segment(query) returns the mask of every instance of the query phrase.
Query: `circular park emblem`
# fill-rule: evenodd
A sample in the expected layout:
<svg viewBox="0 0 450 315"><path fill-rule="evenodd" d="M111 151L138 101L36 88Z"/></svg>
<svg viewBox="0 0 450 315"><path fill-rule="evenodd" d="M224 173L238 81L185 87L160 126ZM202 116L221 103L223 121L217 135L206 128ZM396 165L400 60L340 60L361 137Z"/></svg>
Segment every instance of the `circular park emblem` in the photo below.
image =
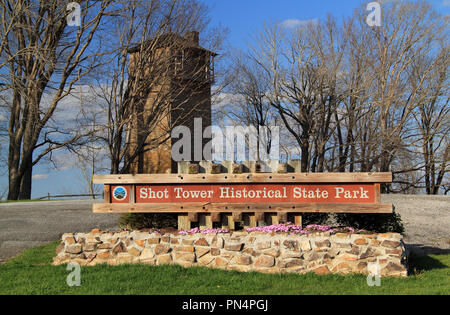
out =
<svg viewBox="0 0 450 315"><path fill-rule="evenodd" d="M115 188L114 188L113 192L113 196L115 200L121 201L125 200L127 196L127 191L124 187L120 186Z"/></svg>

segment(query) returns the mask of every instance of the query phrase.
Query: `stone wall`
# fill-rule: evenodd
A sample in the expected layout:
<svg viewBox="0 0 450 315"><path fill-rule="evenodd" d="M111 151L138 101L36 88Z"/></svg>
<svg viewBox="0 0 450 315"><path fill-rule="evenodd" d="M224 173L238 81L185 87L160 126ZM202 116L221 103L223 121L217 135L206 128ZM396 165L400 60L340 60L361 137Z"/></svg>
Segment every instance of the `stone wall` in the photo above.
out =
<svg viewBox="0 0 450 315"><path fill-rule="evenodd" d="M131 232L107 232L95 230L89 233L63 234L61 243L57 249L57 255L54 259L54 265L76 262L84 266L92 266L98 264L108 264L112 265L141 263L150 265L177 264L185 267L202 266L241 271L255 271L267 273L300 273L313 272L317 274L339 273L341 274L356 273L368 274L368 267L373 263L378 263L382 276L407 276L405 248L400 234L393 233L379 234L347 234L339 233L332 235L328 232L323 232L306 235L270 234L259 232L250 233L241 231L227 234L200 234L188 235L162 234L135 231Z"/></svg>

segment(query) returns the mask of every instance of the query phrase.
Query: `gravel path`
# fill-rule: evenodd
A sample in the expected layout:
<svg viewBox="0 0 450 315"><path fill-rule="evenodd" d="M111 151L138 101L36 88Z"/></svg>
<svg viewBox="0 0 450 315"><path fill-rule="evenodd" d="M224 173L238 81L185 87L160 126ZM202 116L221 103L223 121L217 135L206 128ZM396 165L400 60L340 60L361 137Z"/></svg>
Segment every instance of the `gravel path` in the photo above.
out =
<svg viewBox="0 0 450 315"><path fill-rule="evenodd" d="M73 201L28 202L14 203L0 203L0 262L19 254L22 250L54 241L60 239L63 233L72 232L90 232L93 228L108 229L116 229L119 215L115 214L96 214L92 213L92 200L75 200Z"/></svg>
<svg viewBox="0 0 450 315"><path fill-rule="evenodd" d="M93 201L87 200L76 200L74 201L65 201L14 203L6 203L0 204L0 262L16 255L25 249L60 239L61 235L68 232L88 232L94 228L107 229L116 229L119 215L109 214L94 214L91 209ZM431 253L450 253L450 196L423 196L401 195L382 195L382 203L393 203L397 211L401 216L405 225L406 231L405 241L412 250L420 254Z"/></svg>
<svg viewBox="0 0 450 315"><path fill-rule="evenodd" d="M416 254L443 253L450 253L450 196L395 195L382 195L382 203L392 203L395 207L395 211L401 215L405 228L405 242Z"/></svg>

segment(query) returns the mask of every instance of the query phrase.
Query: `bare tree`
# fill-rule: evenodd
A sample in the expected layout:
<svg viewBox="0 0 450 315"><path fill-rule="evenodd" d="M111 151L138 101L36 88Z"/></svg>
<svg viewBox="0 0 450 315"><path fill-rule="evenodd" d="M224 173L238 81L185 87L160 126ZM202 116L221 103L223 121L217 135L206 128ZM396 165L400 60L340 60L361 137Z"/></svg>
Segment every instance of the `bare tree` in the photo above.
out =
<svg viewBox="0 0 450 315"><path fill-rule="evenodd" d="M81 24L77 29L67 26L66 1L59 0L37 1L19 1L1 0L0 5L2 14L1 23L0 68L0 86L8 101L6 109L9 121L8 131L9 143L8 163L9 173L9 188L8 199L30 199L31 192L32 169L41 159L57 149L75 144L83 139L84 133L79 129L75 132L56 127L47 129L60 102L71 93L73 87L89 73L96 64L101 53L89 49L102 20L113 0L82 1Z"/></svg>
<svg viewBox="0 0 450 315"><path fill-rule="evenodd" d="M277 24L266 26L264 32L257 38L258 46L252 48L252 58L260 67L264 73L269 84L268 101L279 115L284 126L296 140L301 152L301 167L303 172L312 171L325 171L325 156L328 149L327 145L334 129L332 122L337 106L343 97L338 84L338 77L341 68L344 49L347 43L345 38L336 26L335 21L331 17L323 24L310 23L307 27L296 28L293 32L287 32Z"/></svg>
<svg viewBox="0 0 450 315"><path fill-rule="evenodd" d="M391 171L390 165L395 157L397 151L402 145L402 139L408 131L405 129L413 111L417 105L419 99L423 97L420 92L428 72L432 71L433 65L423 70L422 76L410 90L407 85L408 69L415 59L428 54L435 48L435 44L442 38L445 25L440 24L441 19L426 2L408 3L395 3L389 4L389 8L384 10L383 19L383 27L374 30L372 39L376 44L373 62L369 70L375 74L375 92L372 103L379 108L380 153L379 166L379 171Z"/></svg>
<svg viewBox="0 0 450 315"><path fill-rule="evenodd" d="M425 55L415 59L412 65L409 77L409 81L413 89L424 76L424 82L420 90L421 97L418 101L418 105L413 114L420 135L418 144L420 145L418 152L421 152L424 171L425 189L428 194L436 195L445 184L446 175L449 171L450 149L449 133L450 131L450 112L448 88L448 65L449 61L448 54L448 46L443 45L438 55L434 58ZM428 68L432 68L432 71L427 71ZM415 148L418 146L410 144Z"/></svg>
<svg viewBox="0 0 450 315"><path fill-rule="evenodd" d="M81 112L80 114L85 122L86 130L90 131L89 135L85 138L85 142L83 146L71 151L72 156L76 158L73 159L74 162L72 166L80 171L81 180L84 184L84 190L80 193L84 193L88 192L95 200L95 194L99 194L102 188L93 184L93 175L103 172L109 169L108 160L109 162L107 151L98 135L101 130L99 128L99 124L103 121L102 112L98 110L95 95L88 93L90 89L87 87L80 86L80 102Z"/></svg>
<svg viewBox="0 0 450 315"><path fill-rule="evenodd" d="M248 145L256 145L256 159L261 160L262 155L259 149L264 148L266 152L270 152L271 146L271 131L270 126L276 125L277 115L272 109L268 101L267 94L269 88L269 84L261 70L251 57L242 54L234 55L233 68L230 74L230 82L227 88L227 93L225 99L221 102L226 104L221 105L215 113L217 117L221 117L222 121L235 126L243 126L253 128L247 131L251 133L255 132L257 134L249 134L246 140ZM258 145L249 143L250 137L256 137Z"/></svg>
<svg viewBox="0 0 450 315"><path fill-rule="evenodd" d="M348 171L353 172L392 171L394 175L394 184L383 188L385 192L415 192L424 189L433 195L448 186L449 143L448 138L448 65L447 20L436 12L426 2L393 2L383 4L383 26L371 28L365 22L367 13L363 8L341 23L336 23L332 17L322 22L314 23L291 30L284 29L278 24L266 25L250 48L252 61L257 66L249 67L239 62L234 64L241 69L241 77L255 77L262 88L248 80L236 81L242 86L237 92L242 99L248 98L247 94L262 95L281 119L285 128L296 141L301 152L302 171ZM249 112L253 102L242 102L243 112Z"/></svg>

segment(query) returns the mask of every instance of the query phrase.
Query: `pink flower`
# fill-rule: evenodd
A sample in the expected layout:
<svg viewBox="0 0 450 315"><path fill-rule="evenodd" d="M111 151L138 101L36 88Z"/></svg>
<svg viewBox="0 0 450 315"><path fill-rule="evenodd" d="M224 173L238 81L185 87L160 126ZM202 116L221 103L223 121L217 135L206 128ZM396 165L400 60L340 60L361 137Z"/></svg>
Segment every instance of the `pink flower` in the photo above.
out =
<svg viewBox="0 0 450 315"><path fill-rule="evenodd" d="M219 229L215 229L209 228L211 229L206 229L202 230L197 227L187 231L180 231L177 233L181 235L200 234L220 234L229 233L229 230L227 229L223 229L217 228Z"/></svg>

